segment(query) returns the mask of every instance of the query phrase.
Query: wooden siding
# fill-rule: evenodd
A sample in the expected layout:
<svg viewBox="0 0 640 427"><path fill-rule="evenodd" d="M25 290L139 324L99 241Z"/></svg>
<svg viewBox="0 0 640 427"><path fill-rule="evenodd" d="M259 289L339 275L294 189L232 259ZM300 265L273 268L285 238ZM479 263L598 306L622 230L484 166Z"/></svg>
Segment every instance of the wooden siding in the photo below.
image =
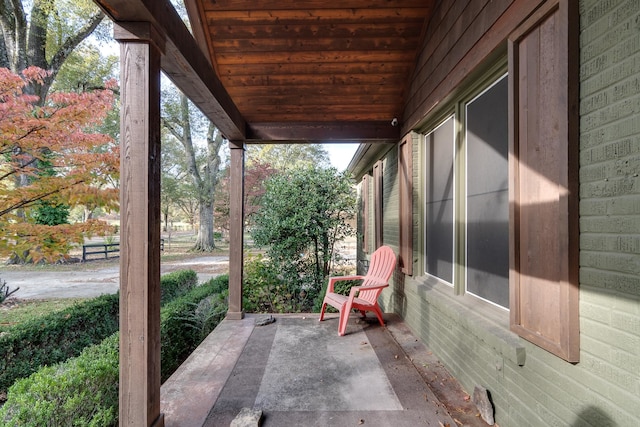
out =
<svg viewBox="0 0 640 427"><path fill-rule="evenodd" d="M384 163L380 161L373 166L373 195L374 227L373 231L374 235L375 250L384 244L383 215L384 205L383 192L385 187L384 184Z"/></svg>
<svg viewBox="0 0 640 427"><path fill-rule="evenodd" d="M453 0L438 3L428 24L423 44L405 105L403 133L416 128L433 109L453 94L474 71L490 57L506 47L506 37L518 24L522 22L539 6L540 2L523 0L477 0L471 1Z"/></svg>

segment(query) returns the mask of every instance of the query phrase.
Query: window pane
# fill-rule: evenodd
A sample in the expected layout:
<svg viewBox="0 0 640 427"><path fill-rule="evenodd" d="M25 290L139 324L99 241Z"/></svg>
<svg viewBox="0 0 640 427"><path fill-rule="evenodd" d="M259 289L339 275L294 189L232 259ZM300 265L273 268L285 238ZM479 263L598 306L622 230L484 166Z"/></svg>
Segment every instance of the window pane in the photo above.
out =
<svg viewBox="0 0 640 427"><path fill-rule="evenodd" d="M467 291L508 309L509 303L509 286L508 282L509 264L509 208L508 183L508 88L506 75L484 92L466 105L467 188L466 208L467 212Z"/></svg>
<svg viewBox="0 0 640 427"><path fill-rule="evenodd" d="M454 117L452 116L425 137L426 147L426 174L425 208L426 214L425 222L426 226L425 236L426 248L425 271L430 274L450 283L453 281L453 249L454 233L453 222L454 204L453 199L454 171Z"/></svg>

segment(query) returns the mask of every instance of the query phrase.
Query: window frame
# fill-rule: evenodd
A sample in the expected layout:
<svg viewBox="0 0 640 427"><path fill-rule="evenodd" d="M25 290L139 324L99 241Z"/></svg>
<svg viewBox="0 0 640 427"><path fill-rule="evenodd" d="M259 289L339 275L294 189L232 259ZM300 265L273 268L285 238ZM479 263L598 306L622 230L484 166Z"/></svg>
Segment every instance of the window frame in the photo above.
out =
<svg viewBox="0 0 640 427"><path fill-rule="evenodd" d="M492 300L483 297L468 289L468 281L469 277L468 273L469 263L468 251L469 243L469 235L468 230L469 220L468 209L469 189L467 185L468 175L469 158L468 154L469 142L467 137L468 133L468 121L467 106L482 96L503 80L508 84L508 72L505 66L497 71L499 72L491 72L469 94L458 101L458 106L460 113L460 122L465 124L460 124L460 140L461 150L464 154L464 158L460 162L460 167L464 169L464 184L460 196L462 200L460 204L462 210L459 223L463 229L462 237L459 242L463 247L464 254L461 258L461 267L465 273L461 276L465 279L460 283L461 293L468 294L474 298L481 300L503 311L508 312L510 308L501 305ZM507 159L507 176L509 173L509 159ZM507 114L505 121L510 120ZM510 233L510 228L507 224L508 233ZM509 102L506 98L507 106ZM510 294L510 287L508 291Z"/></svg>
<svg viewBox="0 0 640 427"><path fill-rule="evenodd" d="M369 234L370 230L369 222L370 218L370 211L369 213L370 206L369 183L371 178L369 174L365 174L362 178L361 183L362 216L361 226L362 238L362 247L363 253L367 254L371 252L370 249L370 238Z"/></svg>
<svg viewBox="0 0 640 427"><path fill-rule="evenodd" d="M425 184L427 180L424 175L426 168L426 152L421 153L422 175L420 181L422 186L421 193L424 198L421 208L423 210L422 215L422 222L423 226L421 230L422 245L422 268L423 274L433 278L450 287L455 288L456 278L458 227L455 226L457 214L458 204L456 198L458 175L457 160L459 125L457 118L458 114L457 110L447 110L446 114L439 115L439 120L435 121L432 126L426 128L421 134L420 143L424 151L428 148L426 138L431 134L443 126L452 118L453 136L451 143L453 175L453 191L452 200L453 204L452 213L452 270L451 272L452 280L448 281L433 274L427 270L427 247L428 243L427 239L428 227L426 203L427 201Z"/></svg>

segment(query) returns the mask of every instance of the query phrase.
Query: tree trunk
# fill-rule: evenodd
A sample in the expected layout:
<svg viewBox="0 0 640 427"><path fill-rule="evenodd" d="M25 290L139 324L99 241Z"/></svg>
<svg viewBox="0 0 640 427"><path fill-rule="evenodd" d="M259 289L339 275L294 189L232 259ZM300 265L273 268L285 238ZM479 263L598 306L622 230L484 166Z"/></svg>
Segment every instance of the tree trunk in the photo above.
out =
<svg viewBox="0 0 640 427"><path fill-rule="evenodd" d="M196 240L195 250L208 251L215 249L214 234L214 213L215 191L218 182L218 178L220 163L220 159L218 154L223 141L222 135L217 130L214 125L210 122L207 134L207 163L203 169L199 209L200 226L198 236Z"/></svg>
<svg viewBox="0 0 640 427"><path fill-rule="evenodd" d="M168 222L169 214L168 209L166 209L163 211L164 225L163 231L166 232L168 231Z"/></svg>
<svg viewBox="0 0 640 427"><path fill-rule="evenodd" d="M193 250L198 251L208 252L215 249L214 235L213 231L214 227L213 204L213 199L209 199L207 200L201 200L199 212L199 230Z"/></svg>

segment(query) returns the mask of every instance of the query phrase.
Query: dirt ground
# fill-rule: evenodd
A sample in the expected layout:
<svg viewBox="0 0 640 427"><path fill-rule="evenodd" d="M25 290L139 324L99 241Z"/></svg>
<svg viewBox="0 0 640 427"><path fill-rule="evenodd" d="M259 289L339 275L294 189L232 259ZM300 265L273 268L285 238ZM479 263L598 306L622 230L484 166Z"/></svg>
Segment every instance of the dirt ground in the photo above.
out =
<svg viewBox="0 0 640 427"><path fill-rule="evenodd" d="M101 261L92 265L92 260L74 268L22 268L18 266L0 268L0 278L6 282L10 289L21 288L10 298L23 299L80 298L89 298L108 293L115 293L119 287L119 259L113 259L107 262ZM161 266L161 274L181 269L191 269L197 272L200 282L206 281L213 277L228 272L228 255L220 256L197 256L193 258L163 262Z"/></svg>

